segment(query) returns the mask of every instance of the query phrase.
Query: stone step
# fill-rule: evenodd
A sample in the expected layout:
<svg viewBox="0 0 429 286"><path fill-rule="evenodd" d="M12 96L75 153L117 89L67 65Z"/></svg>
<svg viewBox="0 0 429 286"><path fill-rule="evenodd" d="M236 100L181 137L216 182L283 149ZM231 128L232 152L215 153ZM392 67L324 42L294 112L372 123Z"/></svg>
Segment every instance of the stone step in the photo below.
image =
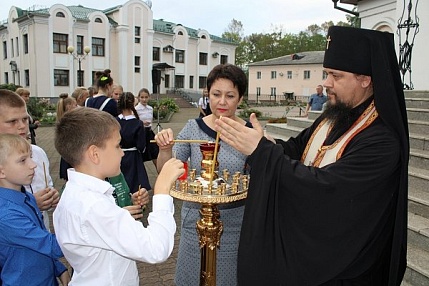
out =
<svg viewBox="0 0 429 286"><path fill-rule="evenodd" d="M427 150L410 149L410 155L409 166L423 169L428 170L429 170L429 151Z"/></svg>
<svg viewBox="0 0 429 286"><path fill-rule="evenodd" d="M429 194L429 171L427 170L422 169L413 167L409 167L408 170L409 185L409 189L413 189L424 192L428 192Z"/></svg>
<svg viewBox="0 0 429 286"><path fill-rule="evenodd" d="M421 249L429 253L429 219L409 212L408 215L408 243ZM425 270L427 270L429 275L429 267Z"/></svg>
<svg viewBox="0 0 429 286"><path fill-rule="evenodd" d="M410 138L410 148L421 150L429 150L429 137L426 135L424 135L411 133L409 134Z"/></svg>
<svg viewBox="0 0 429 286"><path fill-rule="evenodd" d="M408 108L407 106L407 112L408 120L413 120L424 121L429 122L429 109L415 108Z"/></svg>
<svg viewBox="0 0 429 286"><path fill-rule="evenodd" d="M405 99L406 103L406 107L409 108L416 108L429 109L429 98L407 98Z"/></svg>
<svg viewBox="0 0 429 286"><path fill-rule="evenodd" d="M313 121L319 117L322 113L322 111L309 111L308 114L308 119L312 120Z"/></svg>
<svg viewBox="0 0 429 286"><path fill-rule="evenodd" d="M429 90L405 90L404 93L406 99L413 98L429 98Z"/></svg>
<svg viewBox="0 0 429 286"><path fill-rule="evenodd" d="M266 125L266 133L272 137L281 139L286 140L290 138L290 137L294 137L298 135L303 129L304 128L294 127L296 126L291 126L288 124L274 124L270 123Z"/></svg>
<svg viewBox="0 0 429 286"><path fill-rule="evenodd" d="M414 286L420 286L429 285L429 252L423 250L409 243L408 242L407 265L407 269L404 276L404 281Z"/></svg>
<svg viewBox="0 0 429 286"><path fill-rule="evenodd" d="M426 135L427 134L429 134L429 122L422 121L418 120L408 120L409 131L410 133Z"/></svg>
<svg viewBox="0 0 429 286"><path fill-rule="evenodd" d="M421 216L427 219L429 219L429 192L417 190L418 189L409 188L408 199L408 211L413 214Z"/></svg>
<svg viewBox="0 0 429 286"><path fill-rule="evenodd" d="M314 120L309 119L305 117L287 117L287 125L290 126L301 128L303 129L309 127L313 124Z"/></svg>

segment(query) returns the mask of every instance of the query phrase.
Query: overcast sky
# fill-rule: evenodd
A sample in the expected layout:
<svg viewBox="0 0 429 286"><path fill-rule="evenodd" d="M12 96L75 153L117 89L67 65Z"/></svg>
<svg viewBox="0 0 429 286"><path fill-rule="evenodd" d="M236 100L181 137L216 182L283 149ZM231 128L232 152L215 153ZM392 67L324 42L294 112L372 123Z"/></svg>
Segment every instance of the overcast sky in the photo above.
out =
<svg viewBox="0 0 429 286"><path fill-rule="evenodd" d="M152 0L153 19L162 19L196 29L205 29L211 34L220 36L227 28L233 18L242 22L245 36L254 33L267 33L273 31L273 26L281 27L285 33L297 33L304 30L311 24L321 24L326 21L332 21L336 24L339 20L346 22L345 13L334 9L332 0L213 0L209 1L203 0ZM86 1L80 0L1 0L0 20L7 19L11 6L15 6L25 10L37 3L38 7L48 8L55 4L60 3L66 5L79 5L102 10L127 3L123 0ZM350 11L354 6L339 4Z"/></svg>

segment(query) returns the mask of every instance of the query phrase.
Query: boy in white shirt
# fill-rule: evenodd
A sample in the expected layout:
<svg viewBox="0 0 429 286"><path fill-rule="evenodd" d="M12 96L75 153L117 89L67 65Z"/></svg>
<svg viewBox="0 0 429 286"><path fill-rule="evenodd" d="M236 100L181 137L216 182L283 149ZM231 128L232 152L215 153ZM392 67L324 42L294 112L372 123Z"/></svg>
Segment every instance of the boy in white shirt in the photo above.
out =
<svg viewBox="0 0 429 286"><path fill-rule="evenodd" d="M141 206L135 205L124 209L117 206L112 195L113 187L103 179L119 175L121 158L124 154L120 146L120 126L116 119L109 114L95 109L81 108L66 113L56 128L55 139L55 146L61 156L76 169L68 169L68 180L59 203L53 215L53 221L57 238L65 257L74 270L70 285L139 285L139 279L135 260L151 263L164 262L172 252L176 225L173 216L174 212L173 199L168 193L172 183L184 172L183 163L176 159L169 160L158 176L154 189L153 209L148 218L149 227L145 228L141 222L134 219L142 217Z"/></svg>

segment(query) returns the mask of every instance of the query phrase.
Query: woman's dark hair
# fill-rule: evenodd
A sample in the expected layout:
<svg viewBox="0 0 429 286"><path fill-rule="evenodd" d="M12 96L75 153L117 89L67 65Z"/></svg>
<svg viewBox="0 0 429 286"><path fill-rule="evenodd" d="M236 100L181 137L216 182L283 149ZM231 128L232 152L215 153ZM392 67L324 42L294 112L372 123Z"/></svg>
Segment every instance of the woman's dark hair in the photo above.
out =
<svg viewBox="0 0 429 286"><path fill-rule="evenodd" d="M98 88L105 89L107 85L111 84L113 83L113 79L110 77L110 73L106 73L105 71L103 72L101 72L96 81L96 85Z"/></svg>
<svg viewBox="0 0 429 286"><path fill-rule="evenodd" d="M213 83L218 79L222 78L230 80L233 83L234 87L237 87L239 94L239 98L243 97L245 93L247 88L248 82L247 78L244 72L238 67L234 65L230 64L221 64L214 67L210 72L207 78L207 88L209 92Z"/></svg>
<svg viewBox="0 0 429 286"><path fill-rule="evenodd" d="M121 94L118 101L118 107L119 113L122 113L124 109L125 110L127 109L132 110L133 113L138 120L139 118L139 117L137 112L134 106L134 97L133 93L129 92L125 92Z"/></svg>

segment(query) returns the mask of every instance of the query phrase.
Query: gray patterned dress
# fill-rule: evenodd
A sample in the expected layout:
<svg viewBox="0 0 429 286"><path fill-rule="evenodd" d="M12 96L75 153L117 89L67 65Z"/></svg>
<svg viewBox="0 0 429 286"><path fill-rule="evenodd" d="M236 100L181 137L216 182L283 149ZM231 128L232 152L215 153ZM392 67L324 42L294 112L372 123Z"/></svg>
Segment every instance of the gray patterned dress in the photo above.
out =
<svg viewBox="0 0 429 286"><path fill-rule="evenodd" d="M223 223L223 232L221 238L220 248L217 249L217 258L216 279L217 285L237 285L237 256L239 239L244 210L244 200L230 204L224 205L219 205L220 219ZM181 233L175 279L176 285L181 286L199 285L200 271L200 254L199 241L196 229L196 223L200 218L199 210L201 206L196 203L184 202L181 211ZM220 147L218 155L219 170L228 169L232 175L236 170L244 173L248 173L245 167L246 156L242 154L225 143L220 141ZM216 137L216 132L208 127L202 119L190 119L178 135L176 139L183 139L208 140L214 142ZM199 144L180 143L174 145L173 149L176 153L176 157L183 161L187 161L190 157L190 164L189 169L196 168L200 175L202 155L199 148ZM251 127L250 122L245 125Z"/></svg>

